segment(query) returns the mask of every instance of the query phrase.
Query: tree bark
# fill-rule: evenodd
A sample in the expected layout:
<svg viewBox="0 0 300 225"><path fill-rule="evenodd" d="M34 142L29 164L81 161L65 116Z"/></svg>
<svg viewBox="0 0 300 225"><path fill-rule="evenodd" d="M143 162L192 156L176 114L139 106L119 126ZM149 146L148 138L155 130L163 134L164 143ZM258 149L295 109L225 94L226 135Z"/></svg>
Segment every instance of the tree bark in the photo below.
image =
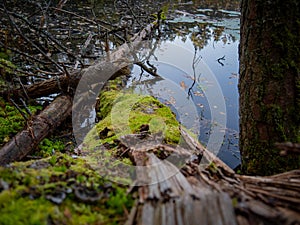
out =
<svg viewBox="0 0 300 225"><path fill-rule="evenodd" d="M268 175L281 172L292 169L299 168L300 162L300 157L290 156L280 157L280 150L275 146L275 142L290 142L295 143L299 142L300 115L299 111L300 101L300 20L300 4L298 0L277 1L249 0L243 0L241 8L242 9L241 20L241 39L239 52L240 56L240 80L239 84L240 102L240 149L242 157L242 169L245 174Z"/></svg>
<svg viewBox="0 0 300 225"><path fill-rule="evenodd" d="M48 134L52 132L71 114L72 104L71 98L68 96L59 96L42 112L37 116L28 121L26 129L25 129L20 132L14 137L8 143L4 145L0 151L0 165L4 165L17 160L20 160L24 157L30 152L37 147L37 146Z"/></svg>

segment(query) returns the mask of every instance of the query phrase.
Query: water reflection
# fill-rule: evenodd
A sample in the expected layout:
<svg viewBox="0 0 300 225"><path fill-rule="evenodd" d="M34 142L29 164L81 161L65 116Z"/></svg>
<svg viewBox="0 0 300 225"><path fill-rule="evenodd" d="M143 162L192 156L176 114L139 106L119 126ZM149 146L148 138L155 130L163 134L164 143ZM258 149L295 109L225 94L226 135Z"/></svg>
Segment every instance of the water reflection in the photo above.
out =
<svg viewBox="0 0 300 225"><path fill-rule="evenodd" d="M221 159L231 167L234 168L240 163L240 156L238 146L238 91L237 87L238 77L239 13L230 11L218 11L218 13L224 14L222 18L218 18L188 13L185 14L181 12L168 21L164 27L163 44L172 43L187 49L196 54L196 58L200 59L207 64L214 75L221 89L226 104L225 109L219 109L220 105L210 105L206 92L211 89L214 91L215 85L201 76L193 77L191 72L183 71L178 68L178 64L192 65L191 59L186 58L183 51L178 50L172 54L168 54L168 61L178 61L174 64L162 63L157 56L159 50L161 50L158 43L157 50L153 52L152 63L157 69L157 73L161 75L165 79L158 79L148 76L145 71L142 77L140 67L134 66L132 73L133 73L129 86L134 85L136 92L150 94L156 97L166 104L176 113L177 117L182 124L199 134L199 140L214 152L213 148L218 148L218 143L210 143L212 133L217 132L222 138L220 150L216 152ZM215 122L213 111L217 111L220 116L226 116L226 123L224 127ZM212 14L212 10L203 9L196 12L208 13ZM197 85L192 86L196 77ZM187 94L190 87L190 95Z"/></svg>
<svg viewBox="0 0 300 225"><path fill-rule="evenodd" d="M144 60L145 64L150 59L149 65L157 67L157 73L163 77L153 77L145 72L141 73L140 67L134 66L132 70L132 76L128 84L128 88L134 88L136 92L150 94L156 97L171 108L176 114L179 121L199 135L199 140L231 167L234 168L240 163L240 156L238 146L238 93L237 89L238 75L238 55L239 33L239 12L214 9L201 9L190 3L176 6L172 11L170 5L168 18L160 29L159 42L156 37L153 38L152 49L150 56L143 55L142 51L138 57ZM184 51L177 50L176 52L168 54L164 62L158 58L159 51L163 51L162 47L168 44L174 44L190 51L195 57L185 57ZM216 82L210 80L205 78L206 73L200 74L193 74L193 58L198 59L205 63L214 75ZM221 103L216 104L212 104L208 97L213 95L217 84L222 94L217 96L214 102L221 101ZM134 30L137 25L132 23L130 27ZM111 22L115 19L106 15ZM190 66L188 70L180 68ZM130 17L123 15L123 20ZM220 107L222 102L224 102L224 107ZM170 61L175 62L170 65ZM221 121L225 118L225 122Z"/></svg>

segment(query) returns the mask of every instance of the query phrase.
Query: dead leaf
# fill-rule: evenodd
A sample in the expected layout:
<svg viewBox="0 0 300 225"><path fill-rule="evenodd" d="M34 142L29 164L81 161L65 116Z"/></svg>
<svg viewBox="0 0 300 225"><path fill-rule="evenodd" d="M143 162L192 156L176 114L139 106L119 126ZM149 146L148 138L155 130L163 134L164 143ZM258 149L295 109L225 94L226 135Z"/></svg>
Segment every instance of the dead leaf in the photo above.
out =
<svg viewBox="0 0 300 225"><path fill-rule="evenodd" d="M195 91L194 94L196 96L204 97L204 94L198 91Z"/></svg>
<svg viewBox="0 0 300 225"><path fill-rule="evenodd" d="M182 81L181 80L180 85L183 90L186 90L187 88L187 87L184 81Z"/></svg>
<svg viewBox="0 0 300 225"><path fill-rule="evenodd" d="M170 105L174 105L176 102L175 98L172 96L170 96L170 100L166 101L165 102L164 104Z"/></svg>
<svg viewBox="0 0 300 225"><path fill-rule="evenodd" d="M65 217L67 217L69 220L72 216L71 212L69 208L65 208L64 213L63 213Z"/></svg>

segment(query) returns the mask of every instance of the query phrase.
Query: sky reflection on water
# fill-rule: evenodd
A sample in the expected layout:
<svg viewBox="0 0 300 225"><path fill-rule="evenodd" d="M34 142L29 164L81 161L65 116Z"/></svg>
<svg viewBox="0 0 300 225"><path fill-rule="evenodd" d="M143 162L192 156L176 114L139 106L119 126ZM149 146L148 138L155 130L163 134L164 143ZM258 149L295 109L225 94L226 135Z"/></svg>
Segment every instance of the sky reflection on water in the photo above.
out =
<svg viewBox="0 0 300 225"><path fill-rule="evenodd" d="M195 30L197 26L188 29L189 33L177 35L170 40L164 40L162 46L169 44L180 46L174 54L168 54L168 60L173 63L160 62L157 58L153 57L151 62L157 69L157 73L163 76L164 80L156 80L151 76L144 76L140 77L141 69L134 65L132 72L134 76L131 78L130 85L134 83L136 92L151 94L170 106L173 111L177 114L177 118L187 127L199 133L199 140L205 145L209 146L210 136L217 125L212 118L212 110L218 110L217 106L210 103L205 93L209 89L215 89L214 85L205 80L201 75L197 76L198 82L193 86L190 97L188 91L194 81L188 71L180 69L177 65L183 64L192 65L191 60L184 56L184 50L180 52L180 48L184 48L192 54L196 51L197 58L207 65L216 79L221 89L226 106L225 110L218 111L218 114L226 116L225 128L221 126L218 128L223 140L218 155L221 159L231 167L234 168L240 163L240 156L238 146L238 131L239 129L238 120L238 59L239 32L238 13L229 12L234 16L228 18L207 20L205 21L211 25L205 27L206 36L208 36L203 46L199 47L195 39ZM183 15L185 18L174 19L170 22L175 24L180 20L180 26L190 23L196 24L194 20ZM217 41L214 35L216 28L216 24L222 28ZM157 55L160 50L158 49L153 55Z"/></svg>

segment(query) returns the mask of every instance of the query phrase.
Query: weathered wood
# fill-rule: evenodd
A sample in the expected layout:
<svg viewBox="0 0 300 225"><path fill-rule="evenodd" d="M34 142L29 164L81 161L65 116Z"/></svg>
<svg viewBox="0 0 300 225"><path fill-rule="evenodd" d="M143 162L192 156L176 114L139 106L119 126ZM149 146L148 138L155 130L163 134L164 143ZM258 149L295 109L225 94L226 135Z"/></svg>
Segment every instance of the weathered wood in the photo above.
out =
<svg viewBox="0 0 300 225"><path fill-rule="evenodd" d="M195 163L195 161L188 161L180 170L168 160L161 160L155 155L157 146L154 144L152 149L149 144L144 148L132 148L129 153L137 166L138 202L131 213L126 225L135 224L203 224L207 225L224 224L252 225L257 224L300 224L300 170L291 171L286 173L268 177L254 177L239 175L236 174L216 157L195 140L186 132L184 132L184 138L188 144L185 151L167 146L168 152L172 151L177 154L183 153L192 155L195 150L202 152L203 160L210 163L205 164ZM126 144L126 135L121 141L122 145ZM164 149L162 144L160 150ZM130 148L131 144L126 147Z"/></svg>
<svg viewBox="0 0 300 225"><path fill-rule="evenodd" d="M27 127L16 135L6 144L0 150L0 165L4 165L17 160L20 160L24 157L35 148L39 143L42 140L50 133L54 131L71 113L72 105L71 97L67 96L59 96L45 109L38 115L33 117L30 121L27 122Z"/></svg>
<svg viewBox="0 0 300 225"><path fill-rule="evenodd" d="M67 74L56 77L53 77L44 81L42 81L29 85L23 85L23 87L18 88L14 90L12 90L4 91L0 92L1 96L7 96L11 95L17 97L18 97L22 96L26 98L28 97L32 99L57 93L71 93L75 90L78 83L81 78L82 74L82 72L78 70L78 71L71 72L70 74L66 75Z"/></svg>
<svg viewBox="0 0 300 225"><path fill-rule="evenodd" d="M231 203L231 200L228 194L214 190L204 183L197 183L196 189L193 185L179 170L176 166L166 160L162 161L156 157L153 153L142 152L138 151L131 152L137 166L144 166L137 170L137 174L138 184L149 183L149 185L145 185L138 187L139 199L138 211L135 215L135 220L131 219L131 223L126 224L168 224L172 225L181 224L228 224L232 225L236 224L236 220L234 216L234 209ZM179 172L174 174L174 170ZM223 212L225 209L226 213Z"/></svg>

